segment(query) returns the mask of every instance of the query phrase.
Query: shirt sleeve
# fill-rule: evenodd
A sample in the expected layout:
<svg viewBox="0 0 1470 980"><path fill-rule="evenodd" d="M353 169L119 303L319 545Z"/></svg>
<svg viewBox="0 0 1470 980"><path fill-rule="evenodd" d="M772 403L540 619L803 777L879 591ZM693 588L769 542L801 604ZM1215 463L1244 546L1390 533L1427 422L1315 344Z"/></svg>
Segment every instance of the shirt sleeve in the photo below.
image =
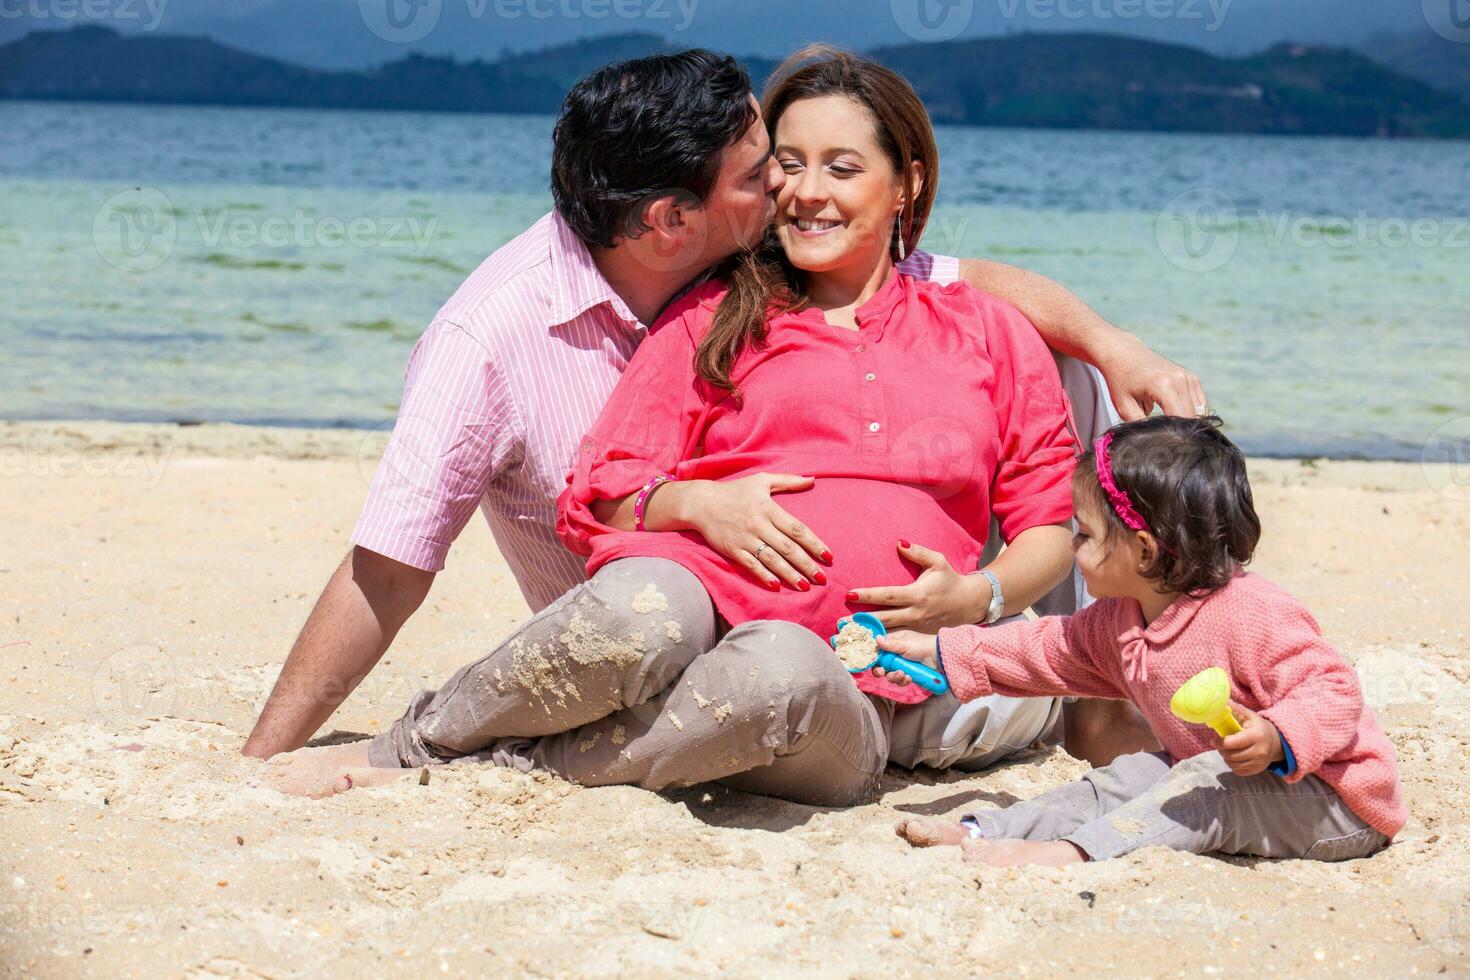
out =
<svg viewBox="0 0 1470 980"><path fill-rule="evenodd" d="M1294 753L1289 743L1284 736L1280 734L1278 729L1278 737L1283 750L1284 759L1279 762L1275 763L1268 767L1269 771L1281 776L1289 778L1295 774L1298 768Z"/></svg>
<svg viewBox="0 0 1470 980"><path fill-rule="evenodd" d="M593 537L616 530L596 520L591 506L599 500L620 500L640 489L652 476L663 474L679 475L679 464L696 456L707 402L707 385L698 378L694 366L696 338L701 336L713 312L699 300L707 291L699 290L673 306L655 327L652 336L641 344L592 429L582 439L568 485L559 498L557 532L568 548L578 554L591 554Z"/></svg>
<svg viewBox="0 0 1470 980"><path fill-rule="evenodd" d="M1353 667L1321 636L1317 623L1305 608L1293 600L1282 607L1269 608L1269 630L1263 630L1262 646L1251 654L1254 661L1243 679L1259 702L1268 706L1258 712L1273 724L1289 747L1297 768L1285 778L1292 783L1316 772L1324 762L1340 754L1352 744L1360 731L1363 703L1359 681Z"/></svg>
<svg viewBox="0 0 1470 980"><path fill-rule="evenodd" d="M940 285L948 285L960 280L960 261L957 257L931 253L921 250L916 250L901 263L897 267L899 271L916 279L930 281Z"/></svg>
<svg viewBox="0 0 1470 980"><path fill-rule="evenodd" d="M1066 399L1053 357L1030 322L1010 305L996 302L985 312L987 349L996 373L993 396L1000 437L998 461L991 488L992 510L1007 544L1027 528L1068 522L1073 516L1070 485L1078 451Z"/></svg>
<svg viewBox="0 0 1470 980"><path fill-rule="evenodd" d="M1109 649L1116 651L1116 631L1108 630L1114 616L1112 603L1096 603L1072 616L1044 618L1000 626L964 626L941 629L938 642L941 659L955 696L965 702L994 693L1010 697L1061 696L1070 695L1116 699L1128 697L1103 660Z"/></svg>
<svg viewBox="0 0 1470 980"><path fill-rule="evenodd" d="M512 461L523 443L519 416L499 365L486 347L453 322L437 321L423 334L409 358L403 395L393 433L372 482L368 499L351 538L354 544L419 569L436 572L443 569L448 550L475 511L496 473Z"/></svg>

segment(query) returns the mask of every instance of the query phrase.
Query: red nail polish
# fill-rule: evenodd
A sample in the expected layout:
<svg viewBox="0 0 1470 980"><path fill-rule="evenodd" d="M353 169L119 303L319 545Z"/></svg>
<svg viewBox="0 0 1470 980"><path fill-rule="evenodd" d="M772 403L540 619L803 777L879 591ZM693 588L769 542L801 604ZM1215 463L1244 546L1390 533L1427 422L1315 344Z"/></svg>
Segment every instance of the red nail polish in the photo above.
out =
<svg viewBox="0 0 1470 980"><path fill-rule="evenodd" d="M780 592L780 582L777 580L772 580L766 583L767 588L774 592Z"/></svg>
<svg viewBox="0 0 1470 980"><path fill-rule="evenodd" d="M900 539L900 547L906 550L912 546L908 541Z"/></svg>
<svg viewBox="0 0 1470 980"><path fill-rule="evenodd" d="M827 585L827 579L824 573L818 570L814 577L814 581L819 585Z"/></svg>
<svg viewBox="0 0 1470 980"><path fill-rule="evenodd" d="M798 590L802 592L807 592L811 589L810 583L803 579L798 581L797 586Z"/></svg>
<svg viewBox="0 0 1470 980"><path fill-rule="evenodd" d="M858 593L854 591L849 591L846 596L846 601L851 602L857 602L859 599Z"/></svg>
<svg viewBox="0 0 1470 980"><path fill-rule="evenodd" d="M830 564L833 560L833 556L829 549L821 553L820 559L824 562Z"/></svg>

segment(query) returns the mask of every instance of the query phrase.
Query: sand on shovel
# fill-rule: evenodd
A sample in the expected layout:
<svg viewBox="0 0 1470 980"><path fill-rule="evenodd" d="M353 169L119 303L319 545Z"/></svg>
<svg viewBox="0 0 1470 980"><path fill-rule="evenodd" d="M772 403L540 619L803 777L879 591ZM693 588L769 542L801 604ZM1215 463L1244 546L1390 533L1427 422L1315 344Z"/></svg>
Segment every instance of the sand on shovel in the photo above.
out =
<svg viewBox="0 0 1470 980"><path fill-rule="evenodd" d="M869 630L854 622L847 622L836 636L835 653L849 671L864 669L872 665L879 655L875 637Z"/></svg>

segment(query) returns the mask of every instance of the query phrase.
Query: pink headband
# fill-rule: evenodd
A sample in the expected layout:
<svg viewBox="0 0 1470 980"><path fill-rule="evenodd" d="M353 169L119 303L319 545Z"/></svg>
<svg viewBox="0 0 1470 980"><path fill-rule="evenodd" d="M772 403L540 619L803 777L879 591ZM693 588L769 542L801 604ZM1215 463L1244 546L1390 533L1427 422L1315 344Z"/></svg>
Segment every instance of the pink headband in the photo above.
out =
<svg viewBox="0 0 1470 980"><path fill-rule="evenodd" d="M1108 432L1099 439L1095 446L1095 460L1098 479L1116 514L1130 529L1153 533L1144 519L1134 507L1128 496L1117 484L1113 474L1110 453L1110 449L1114 433Z"/></svg>

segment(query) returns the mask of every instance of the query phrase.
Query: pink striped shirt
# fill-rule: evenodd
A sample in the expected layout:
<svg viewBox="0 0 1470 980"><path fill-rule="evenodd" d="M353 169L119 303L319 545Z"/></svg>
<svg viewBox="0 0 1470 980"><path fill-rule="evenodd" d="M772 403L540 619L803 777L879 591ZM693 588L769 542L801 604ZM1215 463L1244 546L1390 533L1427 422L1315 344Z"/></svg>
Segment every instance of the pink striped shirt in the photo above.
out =
<svg viewBox="0 0 1470 980"><path fill-rule="evenodd" d="M575 463L581 437L591 429L647 331L598 271L586 247L553 211L486 259L440 310L410 355L397 423L352 536L354 544L424 571L440 571L452 543L479 508L530 607L537 612L586 579L585 558L568 551L556 534L557 500ZM949 284L959 277L958 259L919 252L900 267L910 275Z"/></svg>

